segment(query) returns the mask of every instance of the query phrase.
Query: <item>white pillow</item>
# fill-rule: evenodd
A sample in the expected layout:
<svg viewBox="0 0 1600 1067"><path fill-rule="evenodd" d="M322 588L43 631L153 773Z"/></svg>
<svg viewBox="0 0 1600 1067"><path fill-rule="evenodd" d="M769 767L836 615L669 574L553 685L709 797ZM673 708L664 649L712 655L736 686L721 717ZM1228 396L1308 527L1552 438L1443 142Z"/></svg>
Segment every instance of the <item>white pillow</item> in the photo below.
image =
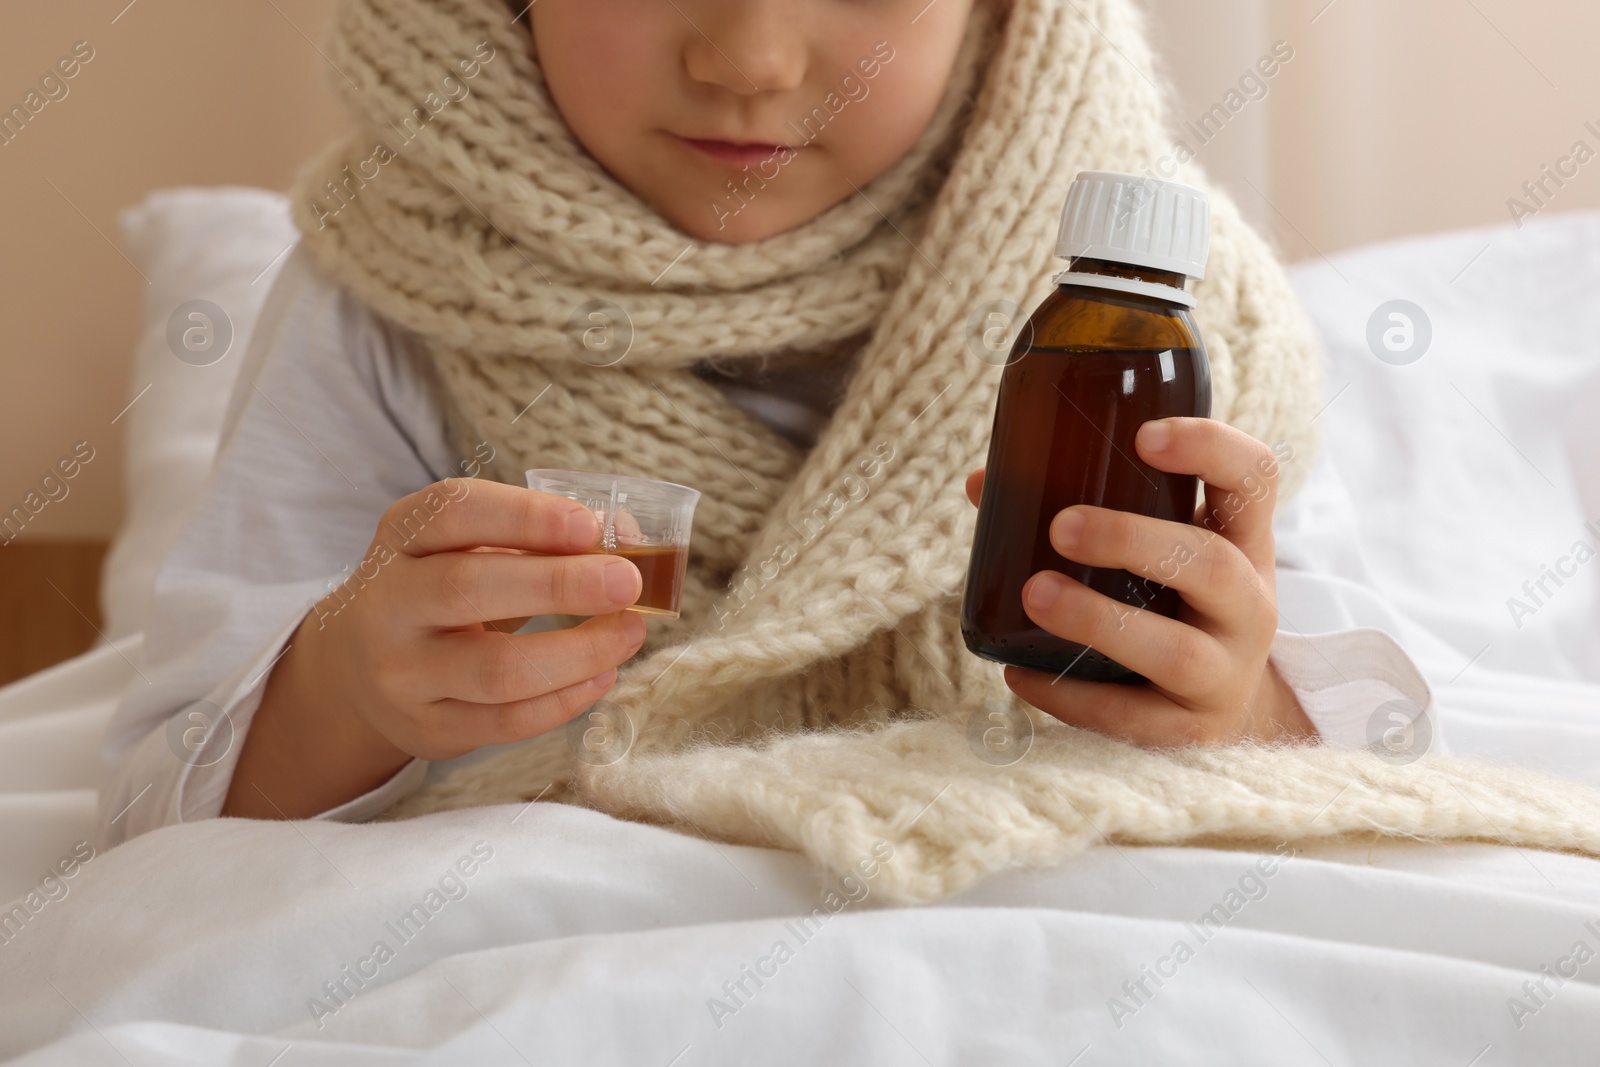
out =
<svg viewBox="0 0 1600 1067"><path fill-rule="evenodd" d="M103 568L101 600L107 638L115 640L143 629L152 599L155 574L211 468L228 399L249 338L271 285L298 236L285 198L269 191L241 188L159 190L118 220L131 254L149 280L128 398L132 405L118 418L126 436L124 466L126 514Z"/></svg>
<svg viewBox="0 0 1600 1067"><path fill-rule="evenodd" d="M1600 682L1600 557L1579 565L1572 549L1582 542L1600 551L1600 522L1590 531L1584 514L1600 517L1600 450L1594 446L1600 374L1600 212L1541 217L1521 229L1508 225L1371 246L1298 266L1291 277L1329 352L1324 448L1354 500L1362 550L1382 593L1410 616L1485 669ZM1389 349L1422 340L1425 322L1433 335L1425 353ZM1546 566L1574 572L1559 584L1547 576ZM1422 314L1389 304L1409 300Z"/></svg>

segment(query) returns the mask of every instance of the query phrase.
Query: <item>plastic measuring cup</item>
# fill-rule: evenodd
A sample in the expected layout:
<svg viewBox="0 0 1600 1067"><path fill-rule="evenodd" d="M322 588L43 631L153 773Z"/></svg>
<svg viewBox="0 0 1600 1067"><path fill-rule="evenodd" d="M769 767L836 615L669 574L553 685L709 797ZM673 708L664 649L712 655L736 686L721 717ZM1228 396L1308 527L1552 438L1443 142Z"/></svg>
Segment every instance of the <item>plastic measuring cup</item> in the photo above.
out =
<svg viewBox="0 0 1600 1067"><path fill-rule="evenodd" d="M630 609L642 614L674 618L679 616L694 510L701 495L699 490L669 482L577 470L537 469L524 471L529 488L575 500L594 512L601 525L601 536L592 551L627 557L639 570L643 581L641 595Z"/></svg>

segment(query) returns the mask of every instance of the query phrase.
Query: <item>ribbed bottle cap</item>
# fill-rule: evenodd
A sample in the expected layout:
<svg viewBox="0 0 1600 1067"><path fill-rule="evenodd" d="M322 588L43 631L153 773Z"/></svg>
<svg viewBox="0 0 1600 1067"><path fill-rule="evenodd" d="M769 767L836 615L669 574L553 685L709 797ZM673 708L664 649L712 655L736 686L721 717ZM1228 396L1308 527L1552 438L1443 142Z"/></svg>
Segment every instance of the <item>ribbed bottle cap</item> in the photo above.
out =
<svg viewBox="0 0 1600 1067"><path fill-rule="evenodd" d="M1089 258L1180 273L1192 278L1203 278L1209 253L1210 223L1208 192L1192 186L1131 174L1100 171L1081 172L1071 187L1064 210L1057 253L1062 259Z"/></svg>

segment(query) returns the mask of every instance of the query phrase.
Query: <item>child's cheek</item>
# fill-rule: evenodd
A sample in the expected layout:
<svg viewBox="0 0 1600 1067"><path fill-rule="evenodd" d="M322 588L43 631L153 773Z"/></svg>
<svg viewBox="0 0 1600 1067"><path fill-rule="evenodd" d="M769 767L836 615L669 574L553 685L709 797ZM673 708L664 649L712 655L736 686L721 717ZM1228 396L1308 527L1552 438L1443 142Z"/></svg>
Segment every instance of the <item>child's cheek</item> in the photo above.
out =
<svg viewBox="0 0 1600 1067"><path fill-rule="evenodd" d="M869 81L857 74L847 77L841 84L860 85L856 101L845 88L835 88L838 97L851 101L836 118L829 131L829 147L852 174L877 174L891 166L911 149L927 125L937 107L941 85L931 83L926 74L910 69L897 70L897 62L882 67L877 78Z"/></svg>
<svg viewBox="0 0 1600 1067"><path fill-rule="evenodd" d="M668 77L676 68L671 60L681 54L676 25L663 25L668 16L682 22L669 5L642 5L632 0L547 0L534 6L534 36L539 59L552 97L564 119L592 154L601 155L628 134L660 126L650 106L675 91Z"/></svg>
<svg viewBox="0 0 1600 1067"><path fill-rule="evenodd" d="M838 27L826 42L827 88L850 101L831 130L831 148L853 174L880 174L911 149L938 109L967 26L968 4L932 5L917 23L908 25L903 19L875 17L866 8L850 25Z"/></svg>

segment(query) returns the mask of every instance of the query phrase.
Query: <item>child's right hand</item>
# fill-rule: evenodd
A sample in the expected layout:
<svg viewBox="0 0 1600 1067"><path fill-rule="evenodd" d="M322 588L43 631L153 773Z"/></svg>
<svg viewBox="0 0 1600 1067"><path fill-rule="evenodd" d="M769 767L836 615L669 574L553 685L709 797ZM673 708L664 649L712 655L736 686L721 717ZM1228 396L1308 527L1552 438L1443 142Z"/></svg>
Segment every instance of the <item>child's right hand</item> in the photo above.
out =
<svg viewBox="0 0 1600 1067"><path fill-rule="evenodd" d="M594 552L600 529L593 513L569 499L487 480L451 478L402 499L386 511L360 568L307 616L269 678L233 776L223 814L262 818L302 818L330 809L378 786L413 758L448 759L488 745L527 739L562 725L592 705L615 681L617 667L637 652L645 637L645 620L626 609L642 591L639 571L626 559ZM516 636L485 628L487 620L550 614L595 616L570 629Z"/></svg>

